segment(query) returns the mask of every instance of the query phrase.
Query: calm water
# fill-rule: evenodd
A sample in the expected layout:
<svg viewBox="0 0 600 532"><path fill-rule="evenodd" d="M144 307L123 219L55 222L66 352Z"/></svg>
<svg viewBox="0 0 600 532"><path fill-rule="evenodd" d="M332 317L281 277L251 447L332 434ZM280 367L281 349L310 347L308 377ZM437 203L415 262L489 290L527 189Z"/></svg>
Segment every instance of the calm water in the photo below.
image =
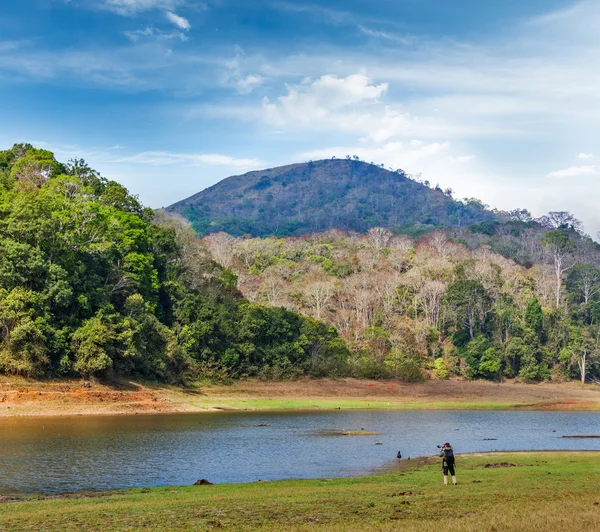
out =
<svg viewBox="0 0 600 532"><path fill-rule="evenodd" d="M0 494L73 491L78 490L190 484L202 477L216 483L301 478L353 476L383 468L394 462L397 451L401 450L404 457L437 454L436 445L450 440L457 453L497 450L538 450L571 449L600 450L600 439L560 439L561 435L600 434L600 414L575 412L511 412L439 411L369 412L187 414L183 415L44 419L0 419ZM362 430L380 432L379 436L350 437L323 435L333 429ZM498 438L492 442L484 438Z"/></svg>

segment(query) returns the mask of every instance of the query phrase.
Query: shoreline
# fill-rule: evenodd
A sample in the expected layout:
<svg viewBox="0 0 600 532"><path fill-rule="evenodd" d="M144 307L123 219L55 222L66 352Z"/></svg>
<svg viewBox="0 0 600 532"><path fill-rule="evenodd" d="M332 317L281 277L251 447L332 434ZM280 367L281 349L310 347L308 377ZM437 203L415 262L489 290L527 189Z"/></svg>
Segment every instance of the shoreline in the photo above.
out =
<svg viewBox="0 0 600 532"><path fill-rule="evenodd" d="M181 388L153 383L123 381L109 384L93 383L90 388L82 388L79 380L35 381L13 377L0 377L0 418L80 416L112 416L196 413L361 410L529 410L552 411L600 411L600 387L589 384L583 391L578 383L553 383L525 384L510 382L499 384L486 381L429 381L417 384L408 384L397 381L378 381L349 379L304 379L296 381L262 381L252 380L238 381L230 385L216 385Z"/></svg>
<svg viewBox="0 0 600 532"><path fill-rule="evenodd" d="M323 530L399 530L431 532L440 529L459 532L485 530L533 531L538 530L569 532L598 530L600 497L597 487L600 471L597 464L600 451L519 451L464 454L459 457L458 486L444 486L437 457L415 459L394 470L357 477L327 478L230 484L169 486L120 490L0 497L0 530L19 530L76 531L82 528L120 530L204 530L217 528L241 530L314 530L316 525Z"/></svg>
<svg viewBox="0 0 600 532"><path fill-rule="evenodd" d="M436 455L422 455L396 461L390 460L389 465L366 471L364 473L340 476L326 477L316 477L286 478L274 480L264 480L237 482L210 483L211 486L234 487L247 487L262 483L267 483L274 485L279 483L300 482L336 481L368 479L390 475L396 475L426 466L439 466L440 458ZM144 486L113 488L95 490L91 489L57 492L49 492L15 493L6 495L0 494L0 505L15 502L25 502L33 500L51 500L93 498L110 496L112 494L122 494L144 490L157 490L187 488L191 485L150 485ZM543 449L537 450L531 449L529 450L494 450L481 452L457 453L456 458L459 464L461 459L468 461L475 459L484 458L519 456L523 457L539 455L562 455L597 454L600 458L600 450L590 449L580 449L576 450L568 449Z"/></svg>

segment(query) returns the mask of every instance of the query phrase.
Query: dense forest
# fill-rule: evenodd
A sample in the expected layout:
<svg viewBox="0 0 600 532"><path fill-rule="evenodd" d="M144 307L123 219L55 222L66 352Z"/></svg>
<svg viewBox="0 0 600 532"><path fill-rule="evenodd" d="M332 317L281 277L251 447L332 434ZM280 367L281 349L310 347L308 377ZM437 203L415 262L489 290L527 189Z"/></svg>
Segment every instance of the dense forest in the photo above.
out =
<svg viewBox="0 0 600 532"><path fill-rule="evenodd" d="M104 179L81 160L59 163L51 152L20 144L0 153L0 372L36 377L49 376L135 376L173 381L206 377L221 378L248 375L272 377L284 372L296 375L334 375L345 371L349 351L334 329L314 319L282 308L274 308L245 300L238 291L233 273L214 262L191 231L167 219L157 219L152 210L145 208L118 183Z"/></svg>
<svg viewBox="0 0 600 532"><path fill-rule="evenodd" d="M240 290L249 300L308 314L335 327L354 353L348 362L348 373L371 378L399 377L408 381L455 376L490 379L517 378L527 381L598 378L600 374L600 252L598 244L582 233L580 224L570 213L554 212L536 221L525 211L518 211L519 219L505 223L485 222L468 227L433 231L417 239L395 234L384 228L372 228L366 235L335 230L298 238L235 238L222 232L204 238L216 261L237 273Z"/></svg>
<svg viewBox="0 0 600 532"><path fill-rule="evenodd" d="M582 232L581 224L569 213L555 212L535 221L526 210L495 214L473 201L461 205L476 209L457 226L441 229L434 224L395 228L372 227L365 233L332 230L299 237L240 238L218 231L200 240L186 223L144 207L118 183L103 178L80 159L60 164L51 152L19 144L0 153L0 372L36 377L61 376L131 376L178 382L194 379L227 379L253 375L264 379L309 376L395 377L408 381L455 376L486 379L519 378L527 381L600 378L600 246Z"/></svg>
<svg viewBox="0 0 600 532"><path fill-rule="evenodd" d="M236 236L248 235L255 236L297 236L334 229L364 232L375 226L391 227L425 231L436 226L463 226L486 222L503 221L503 214L489 210L477 199L453 200L451 189L443 190L438 186L408 175L401 170L393 170L349 156L345 159L321 160L252 172L239 176L230 177L199 193L167 208L167 212L178 214L189 220L197 234L204 235L221 231Z"/></svg>

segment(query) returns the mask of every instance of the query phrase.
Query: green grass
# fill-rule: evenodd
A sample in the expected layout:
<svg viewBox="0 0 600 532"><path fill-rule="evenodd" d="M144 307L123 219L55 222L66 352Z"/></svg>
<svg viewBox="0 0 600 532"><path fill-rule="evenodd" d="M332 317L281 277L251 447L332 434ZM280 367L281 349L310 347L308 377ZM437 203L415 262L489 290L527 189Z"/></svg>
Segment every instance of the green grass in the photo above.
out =
<svg viewBox="0 0 600 532"><path fill-rule="evenodd" d="M600 530L600 452L495 453L457 457L458 486L443 487L439 461L411 461L398 471L361 478L271 482L247 484L141 489L75 498L50 498L0 504L0 531L24 530L46 531L65 530L187 530L230 529L301 530L318 528L325 530L421 530L492 531L496 530L583 531ZM484 468L487 463L511 462L516 467L502 468Z"/></svg>
<svg viewBox="0 0 600 532"><path fill-rule="evenodd" d="M321 399L237 399L219 398L215 396L207 399L190 401L189 405L199 408L205 408L214 407L226 409L245 410L301 410L318 408L331 410L338 409L344 410L349 409L378 410L483 410L540 409L542 405L534 405L529 403L481 401L476 402L446 401L416 402L397 402L381 401ZM600 410L600 403L578 406L577 410Z"/></svg>

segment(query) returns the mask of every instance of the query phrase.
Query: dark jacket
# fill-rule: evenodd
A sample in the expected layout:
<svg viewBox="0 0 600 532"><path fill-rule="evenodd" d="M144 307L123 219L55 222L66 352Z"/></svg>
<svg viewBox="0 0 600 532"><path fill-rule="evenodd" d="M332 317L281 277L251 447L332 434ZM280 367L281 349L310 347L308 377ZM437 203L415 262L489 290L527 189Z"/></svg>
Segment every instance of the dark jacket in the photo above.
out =
<svg viewBox="0 0 600 532"><path fill-rule="evenodd" d="M454 456L453 449L450 445L450 447L443 447L438 455L443 458L443 462L450 463L454 463Z"/></svg>

